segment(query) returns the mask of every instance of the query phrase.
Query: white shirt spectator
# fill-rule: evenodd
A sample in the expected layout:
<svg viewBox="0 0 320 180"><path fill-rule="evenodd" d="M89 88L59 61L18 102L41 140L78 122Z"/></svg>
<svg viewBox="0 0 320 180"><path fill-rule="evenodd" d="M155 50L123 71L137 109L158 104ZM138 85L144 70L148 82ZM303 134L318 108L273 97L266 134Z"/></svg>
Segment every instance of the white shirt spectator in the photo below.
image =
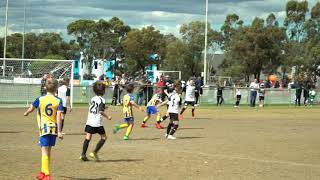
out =
<svg viewBox="0 0 320 180"><path fill-rule="evenodd" d="M257 91L259 88L259 84L255 82L251 82L251 83L249 87L251 91Z"/></svg>

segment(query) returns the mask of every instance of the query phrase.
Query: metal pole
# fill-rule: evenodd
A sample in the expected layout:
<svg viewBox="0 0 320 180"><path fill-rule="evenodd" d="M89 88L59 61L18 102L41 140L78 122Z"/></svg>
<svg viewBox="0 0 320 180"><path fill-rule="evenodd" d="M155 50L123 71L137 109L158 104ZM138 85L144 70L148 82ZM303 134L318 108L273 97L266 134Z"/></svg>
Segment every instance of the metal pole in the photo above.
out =
<svg viewBox="0 0 320 180"><path fill-rule="evenodd" d="M8 8L9 0L7 0L6 4L6 8L5 21L5 30L4 45L3 59L4 57L3 65L3 76L5 76L5 72L6 62L5 60L6 56L6 50L7 38L8 22Z"/></svg>
<svg viewBox="0 0 320 180"><path fill-rule="evenodd" d="M205 28L205 42L204 57L204 85L207 85L207 43L208 27L208 0L206 0L206 13Z"/></svg>
<svg viewBox="0 0 320 180"><path fill-rule="evenodd" d="M26 17L26 0L24 0L24 24L23 29L22 44L22 51L21 58L24 59L25 49L25 33ZM21 72L22 75L24 71L24 61L22 61Z"/></svg>
<svg viewBox="0 0 320 180"><path fill-rule="evenodd" d="M69 83L70 87L70 107L73 108L73 103L74 91L74 86L73 88L74 84L74 81L73 83L74 79L74 65L75 61L73 61L71 67L71 72L70 85Z"/></svg>

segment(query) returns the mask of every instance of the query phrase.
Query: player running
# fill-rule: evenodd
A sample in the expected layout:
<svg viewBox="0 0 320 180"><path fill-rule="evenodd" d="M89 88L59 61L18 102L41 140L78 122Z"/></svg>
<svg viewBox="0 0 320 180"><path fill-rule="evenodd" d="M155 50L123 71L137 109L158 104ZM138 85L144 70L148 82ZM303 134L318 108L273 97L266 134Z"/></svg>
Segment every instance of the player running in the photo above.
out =
<svg viewBox="0 0 320 180"><path fill-rule="evenodd" d="M192 117L196 116L195 115L195 93L196 89L195 82L193 79L190 79L188 83L187 82L186 90L184 106L181 111L179 115L179 119L181 120L182 119L182 115L189 105L193 106L192 107Z"/></svg>
<svg viewBox="0 0 320 180"><path fill-rule="evenodd" d="M159 129L163 129L165 128L161 126L161 122L162 120L161 115L157 107L157 105L161 103L162 102L161 97L161 89L158 89L157 93L153 95L153 96L149 102L148 101L146 112L147 114L144 119L140 127L143 128L147 127L146 124L146 123L149 119L152 116L150 115L156 114L156 122L155 127Z"/></svg>

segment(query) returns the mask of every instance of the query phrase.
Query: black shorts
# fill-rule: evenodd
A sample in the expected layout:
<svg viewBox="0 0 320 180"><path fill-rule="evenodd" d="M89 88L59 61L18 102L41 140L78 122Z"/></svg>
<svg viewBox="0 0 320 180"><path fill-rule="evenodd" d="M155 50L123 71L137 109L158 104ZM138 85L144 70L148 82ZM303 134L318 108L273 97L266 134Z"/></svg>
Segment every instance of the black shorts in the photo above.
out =
<svg viewBox="0 0 320 180"><path fill-rule="evenodd" d="M184 106L186 106L190 105L194 107L195 106L195 102L193 101L185 101L184 104Z"/></svg>
<svg viewBox="0 0 320 180"><path fill-rule="evenodd" d="M237 95L236 98L240 100L241 99L241 95Z"/></svg>
<svg viewBox="0 0 320 180"><path fill-rule="evenodd" d="M265 99L265 97L263 96L259 96L259 99L260 101Z"/></svg>
<svg viewBox="0 0 320 180"><path fill-rule="evenodd" d="M66 114L67 112L67 107L63 107L63 112L61 113Z"/></svg>
<svg viewBox="0 0 320 180"><path fill-rule="evenodd" d="M170 120L175 121L179 121L179 118L178 113L169 113Z"/></svg>
<svg viewBox="0 0 320 180"><path fill-rule="evenodd" d="M105 134L105 130L103 126L97 127L92 127L88 125L86 125L85 130L85 132L92 134L97 134L95 133L101 134L99 135Z"/></svg>

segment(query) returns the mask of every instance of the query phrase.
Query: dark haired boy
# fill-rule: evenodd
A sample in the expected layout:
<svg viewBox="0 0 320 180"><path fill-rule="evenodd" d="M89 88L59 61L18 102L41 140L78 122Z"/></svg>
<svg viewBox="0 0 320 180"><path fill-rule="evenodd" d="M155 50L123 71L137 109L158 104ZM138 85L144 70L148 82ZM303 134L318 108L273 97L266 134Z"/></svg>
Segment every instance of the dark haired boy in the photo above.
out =
<svg viewBox="0 0 320 180"><path fill-rule="evenodd" d="M105 142L107 138L104 127L103 126L102 117L109 119L107 120L111 120L111 116L109 116L104 112L105 110L105 100L102 96L105 94L105 90L106 86L103 82L95 82L93 86L93 90L96 95L90 100L90 104L88 114L88 116L85 129L86 135L83 145L82 155L81 153L80 159L84 161L88 161L89 160L86 156L86 154L92 135L97 133L100 135L100 139L96 146L95 150L91 153L88 155L94 160L99 162L98 151L101 149Z"/></svg>

